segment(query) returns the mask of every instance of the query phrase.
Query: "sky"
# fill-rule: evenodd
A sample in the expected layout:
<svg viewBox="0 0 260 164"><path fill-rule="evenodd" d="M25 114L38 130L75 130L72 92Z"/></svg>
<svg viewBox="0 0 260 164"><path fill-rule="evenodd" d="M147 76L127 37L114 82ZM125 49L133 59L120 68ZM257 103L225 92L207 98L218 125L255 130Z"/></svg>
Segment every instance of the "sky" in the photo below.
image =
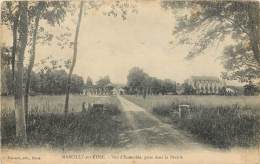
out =
<svg viewBox="0 0 260 164"><path fill-rule="evenodd" d="M128 15L126 21L119 17L110 17L103 15L102 10L96 11L97 10L90 11L82 19L82 23L80 28L77 63L73 72L80 75L85 79L90 76L94 81L105 75L109 75L112 82L117 83L126 83L128 71L135 66L142 68L145 72L152 76L163 79L168 78L178 82L182 82L191 76L197 75L202 76L219 76L223 70L222 66L217 58L222 52L221 47L214 47L208 50L203 54L192 60L187 61L185 57L191 48L183 45L176 45L172 46L169 42L175 39L172 34L175 24L175 20L174 16L171 12L161 8L160 3L152 1L151 2L139 4L138 9L138 13L132 13ZM43 45L37 44L36 64L41 59L45 58L50 55L56 58L68 58L72 57L73 52L70 48L60 49L56 44L48 45ZM71 20L67 20L64 24L59 27L55 27L49 28L49 31L56 35L66 31L66 25L73 30L76 28L76 24L71 22ZM10 35L7 31L1 40L4 42L10 42ZM39 22L43 24L44 22Z"/></svg>

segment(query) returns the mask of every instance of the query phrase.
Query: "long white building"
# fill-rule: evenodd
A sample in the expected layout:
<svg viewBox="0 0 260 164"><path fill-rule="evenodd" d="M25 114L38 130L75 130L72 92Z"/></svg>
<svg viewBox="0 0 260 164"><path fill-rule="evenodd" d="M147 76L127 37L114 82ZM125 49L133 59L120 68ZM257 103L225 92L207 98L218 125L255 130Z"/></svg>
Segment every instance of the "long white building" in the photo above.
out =
<svg viewBox="0 0 260 164"><path fill-rule="evenodd" d="M223 87L225 86L225 82L221 80L217 77L211 76L192 76L191 78L186 80L185 82L189 85L195 90L196 94L218 94Z"/></svg>

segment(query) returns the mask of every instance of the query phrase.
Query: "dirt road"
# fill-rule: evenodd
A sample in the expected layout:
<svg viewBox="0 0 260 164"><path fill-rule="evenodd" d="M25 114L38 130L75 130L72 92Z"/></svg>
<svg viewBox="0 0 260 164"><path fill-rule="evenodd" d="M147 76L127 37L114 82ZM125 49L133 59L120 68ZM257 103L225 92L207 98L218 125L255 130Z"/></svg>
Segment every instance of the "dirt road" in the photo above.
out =
<svg viewBox="0 0 260 164"><path fill-rule="evenodd" d="M127 124L131 128L125 133L121 135L122 142L126 142L125 146L130 147L140 146L143 147L159 146L168 147L166 146L186 149L195 148L199 148L203 146L195 142L172 126L163 122L147 111L139 106L129 101L118 94L118 98L121 103L123 112L125 116Z"/></svg>

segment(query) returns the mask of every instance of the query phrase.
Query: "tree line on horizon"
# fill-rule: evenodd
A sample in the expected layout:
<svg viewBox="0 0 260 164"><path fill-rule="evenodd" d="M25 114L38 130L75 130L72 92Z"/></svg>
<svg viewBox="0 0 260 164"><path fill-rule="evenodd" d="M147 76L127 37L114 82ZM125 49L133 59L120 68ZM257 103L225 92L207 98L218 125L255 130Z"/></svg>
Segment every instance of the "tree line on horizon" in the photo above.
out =
<svg viewBox="0 0 260 164"><path fill-rule="evenodd" d="M32 70L31 74L30 91L29 95L31 96L43 94L41 95L64 95L66 92L66 87L67 83L66 82L68 75L67 70L55 65L56 61L50 61L51 66L46 66L39 70L41 71L34 71ZM72 74L71 85L70 93L75 94L82 94L83 90L92 88L93 89L98 88L104 90L109 84L112 85L111 81L109 76L100 77L97 81L93 82L92 78L88 76L86 82L82 76L76 74ZM3 53L6 51L1 51L1 71L2 69L1 78L1 96L10 96L14 95L14 89L12 84L12 80L11 59L11 53ZM25 76L28 72L28 68L24 67L23 85L23 90L25 90L25 85L27 80L27 76Z"/></svg>
<svg viewBox="0 0 260 164"><path fill-rule="evenodd" d="M130 69L127 77L127 85L123 88L125 89L127 94L134 95L143 95L144 97L147 95L154 95L163 94L161 95L170 94L177 94L176 91L176 82L170 79L164 79L164 80L154 77L151 76L143 71L141 68L137 67L132 67L134 68Z"/></svg>
<svg viewBox="0 0 260 164"><path fill-rule="evenodd" d="M141 95L146 98L146 95L178 95L176 94L183 95L197 95L196 91L197 90L187 83L186 82L177 84L174 80L168 79L161 79L154 77L151 76L143 71L141 68L137 67L132 67L134 68L130 69L127 77L127 83L125 87L124 86L125 92L126 94L135 95ZM224 96L231 96L231 95L235 96L242 95L249 96L253 96L258 94L260 90L260 87L255 84L251 82L249 82L249 83L239 87L240 86L232 86L228 85L221 88L217 94L217 95ZM235 93L229 93L227 92L227 88L231 89ZM198 95L209 95L212 93L201 93Z"/></svg>

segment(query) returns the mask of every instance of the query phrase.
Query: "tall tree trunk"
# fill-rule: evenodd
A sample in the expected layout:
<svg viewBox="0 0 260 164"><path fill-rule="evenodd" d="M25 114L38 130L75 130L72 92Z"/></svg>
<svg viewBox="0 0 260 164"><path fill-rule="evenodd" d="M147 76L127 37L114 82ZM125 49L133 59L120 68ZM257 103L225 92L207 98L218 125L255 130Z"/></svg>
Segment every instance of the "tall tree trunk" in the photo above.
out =
<svg viewBox="0 0 260 164"><path fill-rule="evenodd" d="M25 89L24 106L25 113L26 117L26 121L28 117L29 103L29 95L31 80L31 73L34 65L35 59L36 45L38 29L40 17L41 10L40 5L41 2L37 2L40 4L38 6L36 15L35 20L33 35L32 42L32 50L29 63L27 74L27 77Z"/></svg>
<svg viewBox="0 0 260 164"><path fill-rule="evenodd" d="M76 64L77 53L78 43L78 38L80 27L82 17L84 1L81 1L80 4L80 11L78 16L78 20L76 30L74 42L74 46L73 57L72 64L70 68L68 77L66 87L66 92L65 105L64 110L65 114L67 114L69 109L69 96L71 84L71 79L75 64Z"/></svg>
<svg viewBox="0 0 260 164"><path fill-rule="evenodd" d="M26 1L20 1L19 3L21 8L21 12L18 30L19 32L19 38L17 55L16 68L17 70L15 74L15 102L15 108L16 128L16 135L20 142L24 143L27 142L26 127L25 116L25 112L23 106L23 65L25 49L27 44L28 30L28 17L27 13L28 7L28 2Z"/></svg>
<svg viewBox="0 0 260 164"><path fill-rule="evenodd" d="M259 10L260 12L260 6L259 2L253 2L249 5L251 5L248 10L249 25L250 31L249 36L250 42L254 56L254 57L259 65L260 65L260 15Z"/></svg>
<svg viewBox="0 0 260 164"><path fill-rule="evenodd" d="M15 80L15 58L17 51L17 31L19 20L19 15L20 11L19 10L16 14L14 19L12 32L13 32L12 50L12 58L11 63L12 67L11 65L12 69L12 89L11 93L14 94Z"/></svg>

